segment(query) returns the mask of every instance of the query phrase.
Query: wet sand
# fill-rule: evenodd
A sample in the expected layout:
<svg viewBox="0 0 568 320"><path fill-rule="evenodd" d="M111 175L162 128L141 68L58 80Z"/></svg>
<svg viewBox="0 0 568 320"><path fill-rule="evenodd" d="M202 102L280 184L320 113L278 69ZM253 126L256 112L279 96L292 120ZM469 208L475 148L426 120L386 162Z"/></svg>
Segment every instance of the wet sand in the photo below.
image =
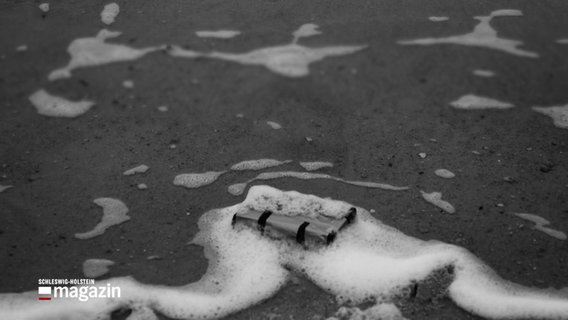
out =
<svg viewBox="0 0 568 320"><path fill-rule="evenodd" d="M227 193L227 186L254 178L259 172L233 171L223 174L215 183L195 190L177 187L171 182L179 173L219 171L245 160L268 158L301 161L330 161L334 166L319 171L348 180L378 181L411 188L406 192L367 189L326 180L284 179L254 182L346 201L375 211L374 217L414 237L443 241L465 247L495 269L504 278L527 286L567 288L568 243L533 229L533 224L514 215L523 211L545 217L554 229L568 232L568 130L555 127L551 119L530 109L534 106L555 106L568 104L568 47L555 41L568 36L568 23L562 13L568 6L561 1L297 1L179 1L166 6L150 1L118 1L121 10L111 27L99 21L103 2L52 3L47 13L37 8L39 3L6 1L0 4L0 185L14 186L0 193L0 245L2 252L0 292L36 290L38 278L83 278L82 263L92 257L116 262L103 278L130 275L145 283L181 285L198 280L208 266L201 247L185 245L197 232L196 220L208 209L227 206L243 200ZM71 78L49 82L48 73L68 63L67 45L74 39L94 35L104 27L124 33L108 42L142 48L174 43L193 50L243 53L260 48L288 44L293 31L305 23L317 23L323 34L299 40L304 46L368 45L358 53L324 59L309 65L310 75L298 78L285 77L262 67L210 59L181 59L168 56L166 52L155 52L136 60L74 70ZM300 277L268 301L234 315L230 319L322 319L333 315L338 308L332 296ZM519 57L488 49L454 45L404 46L396 43L401 40L468 34L477 23L473 18L501 9L519 9L524 16L496 18L491 22L500 36L524 41L523 49L540 53L538 59ZM397 302L408 319L477 319L445 299L423 294ZM27 98L41 88L72 101L91 100L97 104L76 119L41 116ZM102 236L87 240L75 239L73 234L94 228L103 214L93 200L102 197L118 198L128 206L130 221L109 228ZM449 103L471 93L515 104L510 110L457 110ZM424 200L419 191L440 192L457 210L449 215ZM230 39L200 38L194 34L200 30L238 30L242 33ZM123 172L142 163L152 168L147 173L124 177ZM441 167L452 171L457 177L444 180L433 173ZM491 70L497 75L489 79L471 74L476 69ZM266 171L300 170L296 163ZM447 16L450 20L432 23L430 16ZM283 127L275 131L266 122L275 121ZM125 80L133 80L133 88L122 87ZM166 113L156 109L167 105ZM149 189L137 189L143 182Z"/></svg>

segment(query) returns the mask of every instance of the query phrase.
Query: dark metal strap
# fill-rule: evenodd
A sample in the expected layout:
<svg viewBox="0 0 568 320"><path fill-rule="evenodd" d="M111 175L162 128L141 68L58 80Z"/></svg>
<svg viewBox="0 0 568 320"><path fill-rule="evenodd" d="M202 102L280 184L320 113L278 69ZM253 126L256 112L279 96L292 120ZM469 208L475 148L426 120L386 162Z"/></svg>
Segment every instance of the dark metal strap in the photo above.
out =
<svg viewBox="0 0 568 320"><path fill-rule="evenodd" d="M328 245L332 243L335 239L336 237L336 233L337 232L333 231L329 233L326 238L326 242Z"/></svg>
<svg viewBox="0 0 568 320"><path fill-rule="evenodd" d="M305 240L305 230L310 223L308 222L303 222L299 227L297 231L296 237L296 241L299 243L303 243Z"/></svg>
<svg viewBox="0 0 568 320"><path fill-rule="evenodd" d="M352 223L355 218L355 217L357 213L356 208L352 207L351 207L348 212L348 213L345 218L347 221L347 223Z"/></svg>
<svg viewBox="0 0 568 320"><path fill-rule="evenodd" d="M264 227L265 229L267 219L272 215L272 211L267 210L262 213L262 214L258 219L257 221L258 227L261 231L264 231Z"/></svg>

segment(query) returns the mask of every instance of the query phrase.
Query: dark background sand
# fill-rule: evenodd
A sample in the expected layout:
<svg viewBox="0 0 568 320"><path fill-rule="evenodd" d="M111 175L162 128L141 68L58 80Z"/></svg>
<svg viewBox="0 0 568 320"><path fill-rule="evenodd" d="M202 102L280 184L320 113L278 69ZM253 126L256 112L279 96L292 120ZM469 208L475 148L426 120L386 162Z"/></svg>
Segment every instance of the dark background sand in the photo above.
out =
<svg viewBox="0 0 568 320"><path fill-rule="evenodd" d="M105 1L53 1L46 16L37 7L39 1L0 1L0 151L0 184L15 186L0 195L0 292L35 290L38 278L82 278L81 262L89 258L106 258L117 262L108 277L130 275L146 283L180 285L200 279L207 265L200 247L185 245L197 231L196 221L205 210L237 203L243 198L228 195L226 186L253 177L257 172L228 173L208 187L190 191L171 184L178 173L222 170L241 160L264 158L332 161L336 166L324 172L352 180L379 181L412 187L405 193L360 188L324 180L308 181L285 179L268 182L272 186L344 200L376 211L375 217L406 233L425 240L434 239L466 247L507 279L527 286L567 287L568 244L529 228L532 224L509 214L516 212L536 213L550 220L553 228L568 232L567 131L554 127L550 118L531 111L530 107L568 104L568 46L554 43L555 39L568 37L565 1L294 1L119 1L121 12L110 29L124 32L115 42L144 46L174 43L200 50L244 51L286 43L301 24L312 22L321 26L322 35L301 40L306 46L368 44L370 48L352 55L327 59L311 66L311 75L298 79L285 78L262 68L215 60L174 59L160 52L136 61L79 70L69 79L48 83L47 73L67 63L66 46L75 38L95 35L103 27L99 15ZM396 45L397 40L468 33L476 23L472 16L485 15L496 9L521 9L525 16L495 18L492 23L502 37L524 40L528 50L540 52L540 59L521 58L485 49L448 45L422 47ZM300 278L267 302L230 317L241 319L309 319L332 315L337 309L332 297ZM88 113L74 120L39 116L27 97L40 87L70 99L88 98L98 102ZM87 242L72 238L74 233L88 231L99 221L102 211L91 200L100 197L115 197L127 203L132 219ZM435 303L416 297L400 304L409 319L442 319L473 318L446 299ZM505 111L458 111L447 104L470 92L514 103L518 107ZM440 191L458 210L451 216L424 201L417 190ZM231 40L200 39L194 35L195 30L238 29L244 34ZM146 174L126 177L121 172L142 163L152 167ZM437 168L448 168L458 176L447 181L433 175ZM495 70L497 77L486 79L470 74L475 69ZM430 23L427 16L450 16L448 22ZM276 131L265 124L268 119L284 125ZM136 83L131 91L120 84L128 78ZM137 183L148 183L149 190L137 190ZM149 255L160 255L163 260L147 261ZM16 52L17 45L28 45L26 52ZM169 112L158 112L159 105L169 105ZM419 151L429 154L424 160L417 156ZM502 180L507 176L515 178L513 183Z"/></svg>

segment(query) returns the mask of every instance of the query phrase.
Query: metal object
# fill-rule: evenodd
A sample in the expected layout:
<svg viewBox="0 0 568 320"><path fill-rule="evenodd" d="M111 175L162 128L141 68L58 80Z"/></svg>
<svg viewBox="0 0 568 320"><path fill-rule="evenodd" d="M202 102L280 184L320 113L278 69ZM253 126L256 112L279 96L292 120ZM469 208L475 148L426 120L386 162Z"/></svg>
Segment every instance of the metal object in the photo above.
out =
<svg viewBox="0 0 568 320"><path fill-rule="evenodd" d="M274 229L278 233L287 235L295 238L298 243L303 244L307 238L312 238L329 244L333 242L338 232L345 227L354 221L356 214L356 209L352 206L344 217L337 219L321 216L315 218L311 218L298 215L294 216L281 215L268 210L263 212L252 210L244 212L239 212L234 215L232 221L233 226L239 222L250 224L256 224L258 230L263 234L270 229Z"/></svg>

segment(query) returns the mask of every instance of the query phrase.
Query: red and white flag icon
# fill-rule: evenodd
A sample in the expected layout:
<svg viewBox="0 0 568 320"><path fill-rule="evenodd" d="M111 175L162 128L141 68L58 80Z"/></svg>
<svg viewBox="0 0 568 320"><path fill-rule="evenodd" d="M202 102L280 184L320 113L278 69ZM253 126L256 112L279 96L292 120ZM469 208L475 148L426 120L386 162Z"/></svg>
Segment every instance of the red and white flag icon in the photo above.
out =
<svg viewBox="0 0 568 320"><path fill-rule="evenodd" d="M38 288L38 299L40 300L44 300L48 301L51 300L51 287L47 287L41 286L39 287Z"/></svg>

